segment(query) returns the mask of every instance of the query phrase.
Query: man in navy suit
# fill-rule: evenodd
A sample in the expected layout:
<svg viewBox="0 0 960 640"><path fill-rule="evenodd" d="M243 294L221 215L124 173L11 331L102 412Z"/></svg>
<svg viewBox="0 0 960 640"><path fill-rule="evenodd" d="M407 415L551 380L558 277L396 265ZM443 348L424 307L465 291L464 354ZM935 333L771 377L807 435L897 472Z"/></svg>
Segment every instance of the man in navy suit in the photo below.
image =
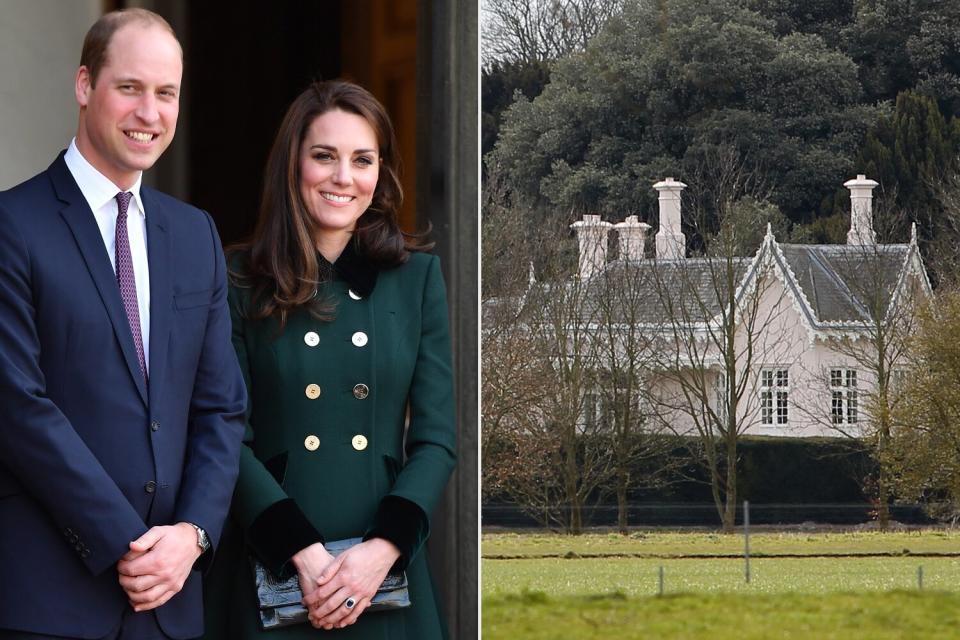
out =
<svg viewBox="0 0 960 640"><path fill-rule="evenodd" d="M216 546L236 479L246 397L230 338L224 260L215 226L207 213L141 185L142 171L151 167L172 140L177 122L183 53L170 25L154 13L135 9L107 14L88 31L75 84L80 119L76 137L46 171L0 195L0 638L107 638L125 640L198 637L203 632L200 574Z"/></svg>

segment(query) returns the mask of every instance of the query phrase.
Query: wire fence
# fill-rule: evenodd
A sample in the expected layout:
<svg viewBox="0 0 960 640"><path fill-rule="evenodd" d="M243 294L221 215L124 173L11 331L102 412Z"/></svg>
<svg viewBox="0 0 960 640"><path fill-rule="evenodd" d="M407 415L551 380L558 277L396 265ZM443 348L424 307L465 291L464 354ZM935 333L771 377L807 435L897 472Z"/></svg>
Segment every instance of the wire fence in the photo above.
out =
<svg viewBox="0 0 960 640"><path fill-rule="evenodd" d="M632 505L628 535L621 535L609 525L616 522L616 510L597 506L590 512L595 526L580 536L560 535L545 528L528 527L514 505L489 505L484 509L483 564L483 593L538 591L556 595L615 594L644 596L674 593L813 593L924 590L960 592L960 529L931 523L918 505L900 505L891 510L890 525L882 531L871 505L756 505L742 502L737 508L737 526L732 534L719 533L719 519L713 505L667 504ZM517 527L490 524L490 519L524 523ZM711 526L676 524L710 522Z"/></svg>
<svg viewBox="0 0 960 640"><path fill-rule="evenodd" d="M818 528L862 526L875 528L878 516L876 505L866 503L805 504L768 503L750 505L750 520L755 525ZM656 527L721 527L721 522L716 506L711 503L644 503L630 502L625 507L627 526L633 528ZM545 509L513 504L486 504L481 505L481 526L488 528L537 528L562 529L565 522L570 522L573 509L570 505L559 505ZM937 524L922 504L899 504L889 506L890 519L895 528L906 526L929 526ZM620 511L616 505L582 505L580 512L583 527L617 527ZM736 522L739 526L743 521L743 505L736 506Z"/></svg>

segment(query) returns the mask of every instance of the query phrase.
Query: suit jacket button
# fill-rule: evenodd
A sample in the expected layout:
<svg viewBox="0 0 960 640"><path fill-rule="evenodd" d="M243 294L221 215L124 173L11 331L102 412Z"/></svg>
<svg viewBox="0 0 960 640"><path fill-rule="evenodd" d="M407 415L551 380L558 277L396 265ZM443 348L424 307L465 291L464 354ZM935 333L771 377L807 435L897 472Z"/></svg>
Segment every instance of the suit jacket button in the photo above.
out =
<svg viewBox="0 0 960 640"><path fill-rule="evenodd" d="M368 442L366 436L359 434L353 437L352 441L352 445L355 450L360 451L364 450L367 446Z"/></svg>
<svg viewBox="0 0 960 640"><path fill-rule="evenodd" d="M360 331L361 332L356 332L352 335L351 340L354 345L358 347L362 347L366 345L368 341L368 336L364 332Z"/></svg>
<svg viewBox="0 0 960 640"><path fill-rule="evenodd" d="M312 347L316 347L319 343L319 335L315 332L311 331L304 334L304 341L307 346Z"/></svg>
<svg viewBox="0 0 960 640"><path fill-rule="evenodd" d="M150 426L151 431L155 432L159 430L160 426L160 422L156 420L152 420L154 421L151 421Z"/></svg>
<svg viewBox="0 0 960 640"><path fill-rule="evenodd" d="M155 481L151 480L144 485L144 489L146 493L151 494L155 492L157 484Z"/></svg>
<svg viewBox="0 0 960 640"><path fill-rule="evenodd" d="M369 394L369 388L366 384L360 383L355 385L353 389L353 394L355 398L361 400L366 398Z"/></svg>
<svg viewBox="0 0 960 640"><path fill-rule="evenodd" d="M80 552L80 556L83 560L84 559L88 558L90 555L90 551L85 548Z"/></svg>
<svg viewBox="0 0 960 640"><path fill-rule="evenodd" d="M79 536L75 533L70 535L69 540L71 544L77 544L79 541Z"/></svg>
<svg viewBox="0 0 960 640"><path fill-rule="evenodd" d="M316 400L321 394L321 388L316 384L310 383L305 389L305 396L311 400Z"/></svg>
<svg viewBox="0 0 960 640"><path fill-rule="evenodd" d="M72 535L73 535L73 532L71 528L68 527L63 530L64 535L68 538Z"/></svg>
<svg viewBox="0 0 960 640"><path fill-rule="evenodd" d="M305 438L304 443L305 449L309 451L314 451L318 449L320 442L318 437L314 435L310 435Z"/></svg>

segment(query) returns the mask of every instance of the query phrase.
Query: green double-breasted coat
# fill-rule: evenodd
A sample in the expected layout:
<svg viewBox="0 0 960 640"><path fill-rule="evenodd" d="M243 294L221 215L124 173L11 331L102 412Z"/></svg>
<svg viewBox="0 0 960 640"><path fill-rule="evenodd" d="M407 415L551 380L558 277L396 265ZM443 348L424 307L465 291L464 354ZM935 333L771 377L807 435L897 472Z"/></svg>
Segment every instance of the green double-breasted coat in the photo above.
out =
<svg viewBox="0 0 960 640"><path fill-rule="evenodd" d="M349 265L320 287L319 294L336 303L334 320L318 321L302 310L292 313L283 331L275 320L248 320L249 290L232 287L233 340L249 391L248 427L231 517L206 584L207 638L310 638L428 640L447 636L435 596L422 547L428 531L429 515L445 487L455 459L455 429L446 295L437 257L415 252L402 266L364 273L369 267L349 251L334 265ZM318 533L327 541L375 533L383 528L400 530L412 606L403 610L362 614L352 627L326 632L304 624L267 632L259 631L252 578L247 558L252 550L277 568Z"/></svg>

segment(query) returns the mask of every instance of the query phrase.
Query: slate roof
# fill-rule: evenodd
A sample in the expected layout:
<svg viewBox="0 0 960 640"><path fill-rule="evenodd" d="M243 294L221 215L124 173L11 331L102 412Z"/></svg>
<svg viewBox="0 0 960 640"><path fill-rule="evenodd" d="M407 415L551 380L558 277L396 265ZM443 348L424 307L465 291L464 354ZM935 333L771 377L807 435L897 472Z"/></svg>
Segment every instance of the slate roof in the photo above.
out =
<svg viewBox="0 0 960 640"><path fill-rule="evenodd" d="M688 258L677 260L654 260L634 261L616 260L608 263L603 272L591 280L589 293L594 301L601 297L606 283L617 283L632 280L634 288L624 287L620 294L613 296L611 312L618 321L645 324L656 324L668 317L680 317L689 322L707 322L721 311L721 304L728 294L727 265L729 269L735 292L753 263L753 258L734 258L728 263L722 259ZM594 313L594 306L587 305L585 313ZM687 316L679 316L678 309Z"/></svg>
<svg viewBox="0 0 960 640"><path fill-rule="evenodd" d="M866 247L847 245L813 245L779 244L779 248L793 275L803 292L806 304L815 324L862 322L869 321L878 309L886 311L894 294L909 255L910 244L877 245Z"/></svg>
<svg viewBox="0 0 960 640"><path fill-rule="evenodd" d="M621 292L606 301L615 320L622 323L659 324L667 317L678 317L677 309L684 309L689 323L707 322L719 313L731 282L735 292L749 283L765 252L771 252L780 269L784 283L791 289L811 324L817 327L826 327L866 323L872 316L871 309L886 311L899 283L913 247L909 243L871 246L778 244L771 235L755 256L730 259L731 278L726 277L726 258L688 258L676 260L610 261L600 273L584 283L574 279L566 283L536 284L528 293L526 302L536 304L537 295L556 295L558 287L565 287L568 293L583 285L586 304L581 305L581 318L586 321L596 318L607 286L620 284ZM623 286L628 280L633 286Z"/></svg>

